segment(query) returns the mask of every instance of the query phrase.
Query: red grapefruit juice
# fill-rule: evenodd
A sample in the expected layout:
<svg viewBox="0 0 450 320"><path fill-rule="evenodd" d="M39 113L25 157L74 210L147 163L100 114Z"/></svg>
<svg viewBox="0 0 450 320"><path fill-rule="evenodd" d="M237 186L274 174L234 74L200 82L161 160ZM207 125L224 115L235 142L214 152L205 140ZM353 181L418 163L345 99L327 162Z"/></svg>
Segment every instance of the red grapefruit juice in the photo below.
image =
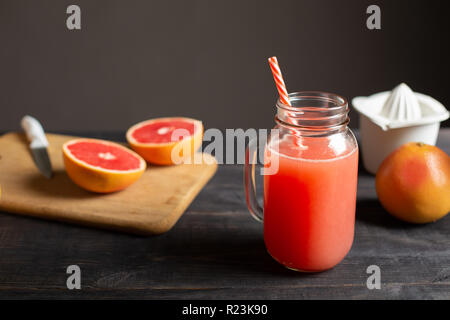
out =
<svg viewBox="0 0 450 320"><path fill-rule="evenodd" d="M357 147L349 148L339 143L333 144L333 140L326 137L318 137L308 138L303 148L301 140L295 143L286 138L277 143L277 151L268 144L265 151L265 164L278 161L278 173L264 176L264 239L267 249L273 258L290 269L309 272L322 271L333 267L343 259L350 249L353 241L354 233L357 180L358 152Z"/></svg>

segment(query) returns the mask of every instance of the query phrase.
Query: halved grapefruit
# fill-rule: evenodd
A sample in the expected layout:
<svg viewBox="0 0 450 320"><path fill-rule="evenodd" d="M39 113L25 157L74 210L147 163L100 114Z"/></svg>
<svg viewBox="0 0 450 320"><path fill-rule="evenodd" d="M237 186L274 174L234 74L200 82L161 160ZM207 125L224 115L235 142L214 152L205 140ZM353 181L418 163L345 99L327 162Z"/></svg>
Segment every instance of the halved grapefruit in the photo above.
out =
<svg viewBox="0 0 450 320"><path fill-rule="evenodd" d="M189 118L179 117L174 118L157 118L141 122L131 127L127 132L126 137L133 150L134 150L146 160L151 163L161 165L165 165L180 164L191 158L200 147L202 143L203 135L203 126L201 121Z"/></svg>
<svg viewBox="0 0 450 320"><path fill-rule="evenodd" d="M136 181L142 174L146 168L146 163L141 157L131 150L116 143L102 140L92 139L74 139L65 143L62 147L63 151L65 167L68 175L74 183L87 190L100 193L107 193L121 190L127 187Z"/></svg>

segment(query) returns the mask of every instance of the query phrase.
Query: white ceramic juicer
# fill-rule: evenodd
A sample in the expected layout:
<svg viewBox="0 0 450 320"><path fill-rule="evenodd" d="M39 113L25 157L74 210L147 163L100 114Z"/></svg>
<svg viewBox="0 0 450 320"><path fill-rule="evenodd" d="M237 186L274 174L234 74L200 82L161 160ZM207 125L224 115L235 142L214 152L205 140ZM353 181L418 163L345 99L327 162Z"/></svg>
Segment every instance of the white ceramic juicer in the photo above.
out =
<svg viewBox="0 0 450 320"><path fill-rule="evenodd" d="M357 97L353 98L352 103L354 107L360 114L360 127L362 155L364 166L370 173L375 174L382 161L393 151L402 145L409 142L421 142L432 145L436 144L440 123L449 118L449 113L443 105L431 97L423 94L413 92L406 84L402 83L391 91L383 92L366 97Z"/></svg>

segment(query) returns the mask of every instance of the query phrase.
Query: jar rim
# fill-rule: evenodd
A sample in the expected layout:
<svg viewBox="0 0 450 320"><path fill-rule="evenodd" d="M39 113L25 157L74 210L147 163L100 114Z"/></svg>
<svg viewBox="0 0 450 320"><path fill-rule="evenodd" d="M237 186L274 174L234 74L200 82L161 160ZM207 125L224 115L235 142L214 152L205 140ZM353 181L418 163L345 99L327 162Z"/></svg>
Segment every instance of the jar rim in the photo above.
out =
<svg viewBox="0 0 450 320"><path fill-rule="evenodd" d="M342 96L332 93L317 91L302 91L289 94L289 96L292 106L284 104L278 98L277 103L277 112L275 120L279 125L297 129L301 131L305 134L319 135L332 133L346 128L349 122L348 114L349 110L347 100Z"/></svg>
<svg viewBox="0 0 450 320"><path fill-rule="evenodd" d="M340 95L333 93L321 91L299 91L297 92L293 92L288 94L290 100L305 100L309 99L312 100L327 101L332 102L335 106L326 108L322 107L319 108L315 107L315 112L324 112L337 111L340 109L348 109L348 103L347 99ZM290 111L297 111L308 107L304 107L290 106L283 103L280 98L278 98L276 104L277 107ZM318 110L322 108L324 110Z"/></svg>

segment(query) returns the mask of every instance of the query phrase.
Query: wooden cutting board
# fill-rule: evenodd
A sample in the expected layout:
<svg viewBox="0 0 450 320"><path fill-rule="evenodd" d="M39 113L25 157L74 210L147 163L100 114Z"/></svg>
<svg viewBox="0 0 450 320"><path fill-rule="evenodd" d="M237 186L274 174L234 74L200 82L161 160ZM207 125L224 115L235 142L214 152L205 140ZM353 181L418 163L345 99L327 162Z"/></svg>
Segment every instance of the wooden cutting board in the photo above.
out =
<svg viewBox="0 0 450 320"><path fill-rule="evenodd" d="M52 134L46 134L50 145L48 149L53 168L54 176L49 180L39 173L32 159L25 136L19 133L8 133L0 137L0 183L1 189L0 210L37 217L140 234L159 234L168 231L177 221L196 196L217 170L217 163L211 155L203 154L205 161L201 164L186 164L175 166L149 166L139 180L125 190L109 194L97 194L86 191L74 184L65 173L61 148L64 142L75 137Z"/></svg>

